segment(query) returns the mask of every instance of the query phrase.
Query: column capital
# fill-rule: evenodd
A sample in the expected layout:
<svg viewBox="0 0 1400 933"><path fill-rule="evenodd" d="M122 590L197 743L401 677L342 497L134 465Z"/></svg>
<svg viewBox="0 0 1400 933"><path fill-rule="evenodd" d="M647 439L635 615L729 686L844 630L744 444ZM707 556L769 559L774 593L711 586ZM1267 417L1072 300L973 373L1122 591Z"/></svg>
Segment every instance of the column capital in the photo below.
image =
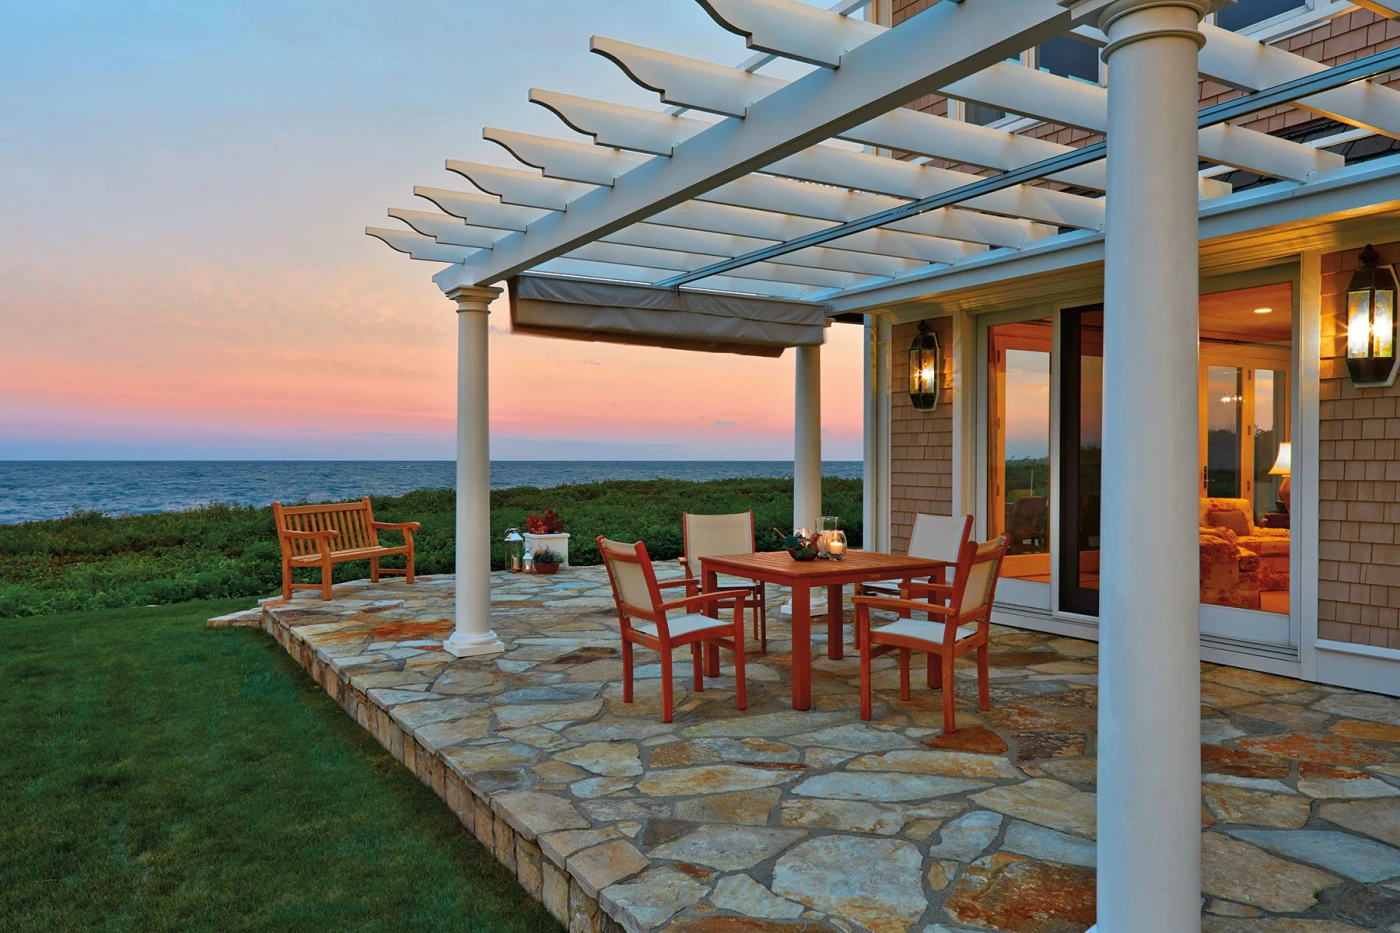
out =
<svg viewBox="0 0 1400 933"><path fill-rule="evenodd" d="M1203 47L1206 40L1196 27L1207 14L1234 3L1236 0L1059 0L1060 4L1069 10L1075 25L1093 25L1108 35L1109 42L1101 54L1105 62L1119 47L1141 39L1174 36L1188 38ZM1156 10L1165 15L1132 23L1132 28L1125 31L1121 28L1112 32L1114 25L1128 15ZM1172 16L1172 10L1190 12L1196 22L1188 28L1183 24L1185 18L1178 12Z"/></svg>
<svg viewBox="0 0 1400 933"><path fill-rule="evenodd" d="M446 291L446 297L456 303L458 312L488 312L490 303L503 292L501 288L486 286L458 286Z"/></svg>

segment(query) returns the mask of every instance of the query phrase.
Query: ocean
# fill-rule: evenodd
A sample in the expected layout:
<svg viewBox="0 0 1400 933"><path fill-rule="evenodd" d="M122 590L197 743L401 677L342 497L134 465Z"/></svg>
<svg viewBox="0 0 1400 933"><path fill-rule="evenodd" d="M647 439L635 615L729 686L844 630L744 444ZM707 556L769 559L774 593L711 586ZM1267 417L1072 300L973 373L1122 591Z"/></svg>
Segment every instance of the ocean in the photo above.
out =
<svg viewBox="0 0 1400 933"><path fill-rule="evenodd" d="M368 495L397 495L423 488L453 488L454 464L450 461L0 461L0 524L57 518L75 511L97 510L110 514L140 514L185 509L214 502L264 506L274 501L328 501ZM750 477L791 477L792 463L783 461L492 461L491 488L561 485L608 480L675 479L696 481ZM860 461L824 461L823 475L850 478L862 477Z"/></svg>

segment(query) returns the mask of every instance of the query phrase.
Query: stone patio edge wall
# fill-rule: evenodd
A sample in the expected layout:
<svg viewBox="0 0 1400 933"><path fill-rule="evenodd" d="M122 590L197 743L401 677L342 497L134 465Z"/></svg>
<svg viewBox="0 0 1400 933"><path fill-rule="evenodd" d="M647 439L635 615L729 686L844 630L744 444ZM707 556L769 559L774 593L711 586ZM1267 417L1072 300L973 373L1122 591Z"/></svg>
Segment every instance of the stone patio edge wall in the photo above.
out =
<svg viewBox="0 0 1400 933"><path fill-rule="evenodd" d="M424 746L392 719L391 715L306 645L264 607L261 614L262 626L343 710L373 737L397 760L442 799L461 822L515 877L527 893L538 901L571 933L623 933L627 928L600 906L596 891L589 892L554 853L545 851L536 843L537 834L498 798L494 800L453 769L440 755Z"/></svg>

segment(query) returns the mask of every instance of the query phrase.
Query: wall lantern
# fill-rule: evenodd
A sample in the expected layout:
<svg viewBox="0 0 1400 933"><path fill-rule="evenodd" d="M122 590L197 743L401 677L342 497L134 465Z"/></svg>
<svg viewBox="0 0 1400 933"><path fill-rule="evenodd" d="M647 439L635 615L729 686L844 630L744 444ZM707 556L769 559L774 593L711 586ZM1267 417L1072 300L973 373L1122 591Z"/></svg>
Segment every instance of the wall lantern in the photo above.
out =
<svg viewBox="0 0 1400 933"><path fill-rule="evenodd" d="M1347 365L1354 385L1361 387L1392 385L1396 377L1396 299L1397 283L1391 267L1377 265L1380 257L1373 246L1368 245L1359 256L1361 265L1353 276L1347 291Z"/></svg>
<svg viewBox="0 0 1400 933"><path fill-rule="evenodd" d="M912 342L908 351L909 365L908 379L910 399L915 409L924 412L935 411L939 400L941 368L941 349L937 336L929 330L928 323L924 321L920 323L917 335Z"/></svg>

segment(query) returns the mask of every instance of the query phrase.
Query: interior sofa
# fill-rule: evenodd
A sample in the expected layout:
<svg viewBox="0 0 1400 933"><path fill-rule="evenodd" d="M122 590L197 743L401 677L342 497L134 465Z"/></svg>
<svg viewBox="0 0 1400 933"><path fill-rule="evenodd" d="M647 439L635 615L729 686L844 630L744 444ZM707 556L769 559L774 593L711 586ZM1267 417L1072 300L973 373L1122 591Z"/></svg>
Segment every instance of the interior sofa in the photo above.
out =
<svg viewBox="0 0 1400 933"><path fill-rule="evenodd" d="M1252 504L1247 499L1216 497L1199 499L1200 571L1200 600L1205 603L1253 609L1260 608L1260 592L1289 591L1290 530L1262 528L1254 525Z"/></svg>

